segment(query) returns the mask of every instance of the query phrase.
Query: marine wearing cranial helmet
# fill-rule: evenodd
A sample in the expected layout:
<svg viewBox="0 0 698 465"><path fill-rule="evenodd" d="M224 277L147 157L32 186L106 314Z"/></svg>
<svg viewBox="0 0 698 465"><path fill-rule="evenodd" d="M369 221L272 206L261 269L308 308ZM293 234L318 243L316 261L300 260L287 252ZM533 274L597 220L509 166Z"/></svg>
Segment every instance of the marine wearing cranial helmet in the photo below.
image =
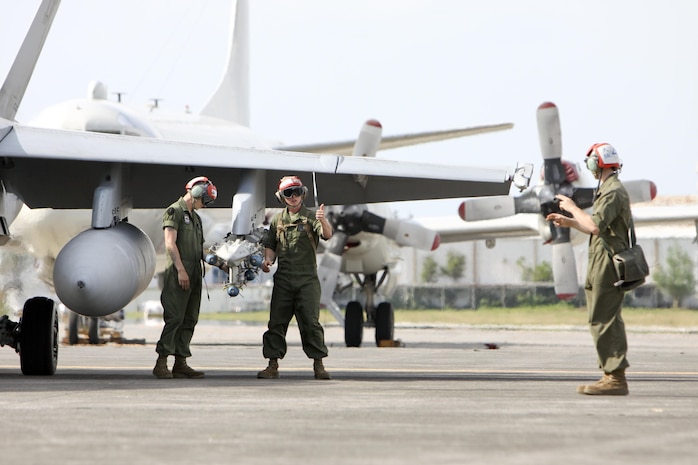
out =
<svg viewBox="0 0 698 465"><path fill-rule="evenodd" d="M614 147L607 143L596 143L589 148L586 154L585 162L587 167L594 175L597 180L604 168L612 168L615 172L620 172L622 168L622 162L617 152Z"/></svg>

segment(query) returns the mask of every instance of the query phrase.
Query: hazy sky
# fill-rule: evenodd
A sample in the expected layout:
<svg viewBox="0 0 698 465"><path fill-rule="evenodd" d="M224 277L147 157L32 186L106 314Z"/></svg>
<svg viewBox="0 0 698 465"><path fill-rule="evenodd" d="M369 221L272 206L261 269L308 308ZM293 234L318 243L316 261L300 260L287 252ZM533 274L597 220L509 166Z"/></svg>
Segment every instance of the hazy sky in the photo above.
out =
<svg viewBox="0 0 698 465"><path fill-rule="evenodd" d="M561 110L563 157L578 162L592 143L606 141L614 145L625 162L621 179L649 178L657 184L660 195L696 195L698 150L698 33L695 1L531 0L446 1L388 0L254 0L250 1L252 129L290 144L355 138L364 120L374 117L382 122L385 135L507 122L515 123L514 130L380 153L384 157L464 165L513 165L518 161L533 162L538 170L541 164L534 110L544 101L554 101ZM225 62L231 0L63 0L40 60L17 117L26 122L47 105L84 95L90 79L104 80L111 92L122 91L128 103L140 104L158 96L165 108L200 110L217 85ZM2 0L0 70L5 76L40 0ZM420 216L455 214L459 200L402 204L398 212Z"/></svg>

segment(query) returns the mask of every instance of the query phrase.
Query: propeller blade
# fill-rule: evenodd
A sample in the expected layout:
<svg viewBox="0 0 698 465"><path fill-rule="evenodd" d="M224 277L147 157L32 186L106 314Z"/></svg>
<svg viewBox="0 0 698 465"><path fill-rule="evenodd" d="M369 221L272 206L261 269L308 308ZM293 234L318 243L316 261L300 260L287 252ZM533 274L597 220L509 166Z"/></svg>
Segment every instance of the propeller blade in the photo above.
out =
<svg viewBox="0 0 698 465"><path fill-rule="evenodd" d="M535 191L531 189L520 196L515 198L515 213L530 213L541 214L541 209L540 200L538 196Z"/></svg>
<svg viewBox="0 0 698 465"><path fill-rule="evenodd" d="M655 183L647 180L633 180L629 181L623 181L623 185L628 193L630 198L630 203L647 202L652 200L656 197L657 189Z"/></svg>
<svg viewBox="0 0 698 465"><path fill-rule="evenodd" d="M465 221L476 221L488 219L493 219L511 216L520 213L541 213L540 201L534 189L530 189L518 197L504 196L499 196L470 198L461 203L459 210L459 216Z"/></svg>
<svg viewBox="0 0 698 465"><path fill-rule="evenodd" d="M508 196L492 196L490 197L481 197L464 199L459 208L459 216L465 221L476 221L506 217L516 214L515 198Z"/></svg>
<svg viewBox="0 0 698 465"><path fill-rule="evenodd" d="M583 188L575 188L571 197L577 206L582 209L586 209L592 207L595 195L596 190L593 188Z"/></svg>
<svg viewBox="0 0 698 465"><path fill-rule="evenodd" d="M352 156L359 157L375 157L381 142L382 136L382 126L379 121L372 119L366 121L362 126L353 148Z"/></svg>
<svg viewBox="0 0 698 465"><path fill-rule="evenodd" d="M563 300L568 300L577 296L579 287L578 282L576 264L573 248L571 242L558 242L552 244L552 266L554 281L554 287L557 297Z"/></svg>
<svg viewBox="0 0 698 465"><path fill-rule="evenodd" d="M548 222L550 227L549 228L551 232L551 243L556 244L554 243L559 243L570 242L571 232L570 228L565 227L561 227L555 226L552 222Z"/></svg>
<svg viewBox="0 0 698 465"><path fill-rule="evenodd" d="M541 238L544 244L549 244L552 240L552 234L550 222L548 222L542 215L537 217L538 230Z"/></svg>
<svg viewBox="0 0 698 465"><path fill-rule="evenodd" d="M341 267L342 259L341 255L348 239L349 235L342 231L335 231L320 259L318 266L318 275L321 287L321 303L327 306L331 305L333 301L333 296Z"/></svg>
<svg viewBox="0 0 698 465"><path fill-rule="evenodd" d="M330 305L333 300L333 296L340 271L342 258L338 255L326 252L322 254L318 267L318 272L321 288L321 297L320 302L325 305Z"/></svg>
<svg viewBox="0 0 698 465"><path fill-rule="evenodd" d="M430 251L436 250L440 244L440 237L437 232L409 220L386 219L383 231L383 235L393 240L399 245Z"/></svg>
<svg viewBox="0 0 698 465"><path fill-rule="evenodd" d="M537 121L541 151L544 160L555 159L560 160L562 152L561 137L561 132L558 107L552 102L545 102L537 108Z"/></svg>
<svg viewBox="0 0 698 465"><path fill-rule="evenodd" d="M543 171L543 175L545 183L558 185L562 183L566 180L567 176L566 170L561 160L562 149L559 113L557 106L551 102L545 102L538 107L537 112L537 121L541 151L544 162Z"/></svg>
<svg viewBox="0 0 698 465"><path fill-rule="evenodd" d="M413 221L396 219L385 218L368 211L364 211L361 216L361 230L382 235L394 241L401 246L407 246L429 251L437 249L440 243L440 238L437 232L432 230Z"/></svg>

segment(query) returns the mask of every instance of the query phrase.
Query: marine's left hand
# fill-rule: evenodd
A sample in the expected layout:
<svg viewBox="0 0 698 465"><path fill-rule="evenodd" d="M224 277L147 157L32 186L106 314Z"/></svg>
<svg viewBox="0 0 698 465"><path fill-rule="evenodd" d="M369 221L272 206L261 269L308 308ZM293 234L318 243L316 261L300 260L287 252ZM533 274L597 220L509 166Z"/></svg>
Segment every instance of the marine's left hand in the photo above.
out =
<svg viewBox="0 0 698 465"><path fill-rule="evenodd" d="M577 207L576 203L570 198L566 196L558 193L555 197L559 204L560 209L563 211L570 212Z"/></svg>
<svg viewBox="0 0 698 465"><path fill-rule="evenodd" d="M556 213L550 213L546 218L547 221L552 221L555 226L560 227L570 227L570 218L564 215Z"/></svg>

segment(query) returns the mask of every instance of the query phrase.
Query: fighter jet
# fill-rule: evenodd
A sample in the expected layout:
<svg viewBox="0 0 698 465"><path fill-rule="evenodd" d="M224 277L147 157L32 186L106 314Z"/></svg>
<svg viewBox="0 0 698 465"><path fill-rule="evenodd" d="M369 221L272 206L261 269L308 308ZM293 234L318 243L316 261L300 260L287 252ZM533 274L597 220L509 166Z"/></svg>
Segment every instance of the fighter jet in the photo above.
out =
<svg viewBox="0 0 698 465"><path fill-rule="evenodd" d="M49 109L30 126L13 121L60 3L56 0L43 0L0 92L0 237L5 241L12 237L12 224L23 204L31 209L80 210L90 211L90 226L69 240L56 256L52 277L57 299L73 311L88 317L102 317L122 308L140 294L152 280L156 266L156 253L152 238L130 220L138 210L159 210L181 195L186 181L203 174L216 182L219 195L213 207L231 209L231 222L224 259L231 269L229 289L242 287L251 275L258 272L259 239L264 230L265 208L279 206L274 195L279 178L290 173L297 174L325 205L359 205L382 202L508 194L520 167L451 166L383 160L370 156L342 155L343 144L323 144L277 148L247 127L247 2L239 1L234 9L233 37L225 80L200 115L186 114L174 116L151 111L147 117L119 103L106 100L106 86L96 82L91 85L88 99ZM26 300L19 324L5 316L0 319L0 345L8 345L18 351L23 374L54 374L58 359L56 299L40 295ZM397 146L418 140L453 137L509 128L509 124L387 139L385 143ZM373 228L373 232L384 233L386 227ZM358 152L368 153L358 142Z"/></svg>

